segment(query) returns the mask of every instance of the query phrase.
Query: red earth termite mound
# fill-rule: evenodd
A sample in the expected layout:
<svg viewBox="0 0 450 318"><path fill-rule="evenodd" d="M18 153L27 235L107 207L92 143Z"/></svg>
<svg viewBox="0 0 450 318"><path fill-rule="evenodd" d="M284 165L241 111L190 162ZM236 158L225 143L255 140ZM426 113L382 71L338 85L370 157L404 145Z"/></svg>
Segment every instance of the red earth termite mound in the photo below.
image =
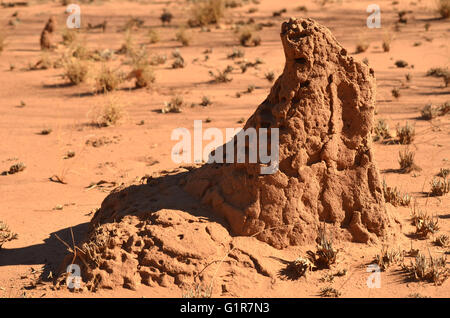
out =
<svg viewBox="0 0 450 318"><path fill-rule="evenodd" d="M321 222L333 224L337 236L351 239L357 242L367 242L386 235L391 222L386 212L378 171L373 161L371 142L375 101L375 82L374 71L364 64L354 61L336 40L329 30L310 19L291 20L282 24L281 37L286 58L285 70L273 86L269 95L247 122L244 129L279 128L279 171L270 175L260 175L260 164L240 164L206 165L189 176L185 189L228 220L233 232L238 235L250 235L261 232L257 237L277 248L305 243L315 238L317 225Z"/></svg>
<svg viewBox="0 0 450 318"><path fill-rule="evenodd" d="M91 288L122 286L134 289L141 284L166 286L172 284L181 285L206 275L205 267L229 253L234 272L241 267L252 268L261 275L271 277L275 275L265 263L270 257L258 258L258 253L276 254L277 250L288 246L312 243L316 239L318 226L324 222L335 240L350 240L364 243L384 238L394 230L393 219L386 210L378 171L373 161L371 143L375 98L375 79L373 70L349 57L346 50L339 44L329 30L310 19L291 19L282 25L281 37L286 58L285 69L272 88L269 95L247 122L244 128L279 128L279 170L272 174L260 175L261 163L222 163L206 164L200 167L181 168L155 177L146 178L142 184L116 190L107 197L91 221L88 237L77 251L78 262L83 268L83 278ZM66 259L66 264L74 259L71 255Z"/></svg>

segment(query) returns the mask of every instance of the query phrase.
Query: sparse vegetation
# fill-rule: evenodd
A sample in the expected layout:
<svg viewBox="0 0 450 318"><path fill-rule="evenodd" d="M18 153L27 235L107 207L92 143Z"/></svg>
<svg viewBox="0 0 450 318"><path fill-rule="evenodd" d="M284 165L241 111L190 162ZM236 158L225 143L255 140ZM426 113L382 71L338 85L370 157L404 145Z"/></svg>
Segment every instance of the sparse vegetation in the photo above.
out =
<svg viewBox="0 0 450 318"><path fill-rule="evenodd" d="M227 58L228 57L230 59L243 58L245 56L245 52L241 49L237 48L234 48L232 52L233 53L228 54Z"/></svg>
<svg viewBox="0 0 450 318"><path fill-rule="evenodd" d="M415 154L413 151L411 151L407 148L402 151L399 151L399 158L400 172L404 173L408 173L413 171L416 170L420 170L420 168L416 165L414 160Z"/></svg>
<svg viewBox="0 0 450 318"><path fill-rule="evenodd" d="M150 44L154 44L158 42L159 42L160 38L159 33L154 29L150 29L147 34L147 36L149 40Z"/></svg>
<svg viewBox="0 0 450 318"><path fill-rule="evenodd" d="M432 182L431 183L431 195L434 196L442 196L450 192L450 183L447 177L440 177L438 178L433 178Z"/></svg>
<svg viewBox="0 0 450 318"><path fill-rule="evenodd" d="M2 247L4 243L5 245L5 243L13 240L18 239L18 234L12 232L9 228L7 224L2 221L0 221L0 250Z"/></svg>
<svg viewBox="0 0 450 318"><path fill-rule="evenodd" d="M408 66L408 63L406 61L402 60L397 60L395 63L395 65L399 68L404 68Z"/></svg>
<svg viewBox="0 0 450 318"><path fill-rule="evenodd" d="M4 33L1 30L0 32L0 54L2 53L6 45L5 41L6 37Z"/></svg>
<svg viewBox="0 0 450 318"><path fill-rule="evenodd" d="M323 228L319 228L318 236L316 240L317 242L316 252L308 251L308 257L315 266L320 269L325 268L330 268L332 264L336 263L336 256L337 258L338 251L333 248L332 240L327 236L325 225Z"/></svg>
<svg viewBox="0 0 450 318"><path fill-rule="evenodd" d="M399 143L403 145L410 144L414 141L415 135L415 130L414 126L410 126L407 121L406 126L401 127L397 127L397 137L399 141Z"/></svg>
<svg viewBox="0 0 450 318"><path fill-rule="evenodd" d="M175 36L176 40L182 44L184 46L189 46L191 41L191 35L187 32L185 28L180 28L177 32Z"/></svg>
<svg viewBox="0 0 450 318"><path fill-rule="evenodd" d="M116 97L112 95L113 96L107 96L106 104L101 108L99 112L95 113L93 120L93 124L99 128L104 127L108 127L116 125L122 120L125 114L124 107L123 103Z"/></svg>
<svg viewBox="0 0 450 318"><path fill-rule="evenodd" d="M189 288L184 290L182 294L182 298L194 298L192 299L199 298L211 298L212 296L212 286L204 286L201 284L195 284L195 285Z"/></svg>
<svg viewBox="0 0 450 318"><path fill-rule="evenodd" d="M360 39L356 46L356 53L362 53L368 50L369 46L370 46L368 42L365 40Z"/></svg>
<svg viewBox="0 0 450 318"><path fill-rule="evenodd" d="M389 126L385 120L383 119L379 119L378 118L377 123L374 127L373 134L373 141L382 141L391 137L389 130Z"/></svg>
<svg viewBox="0 0 450 318"><path fill-rule="evenodd" d="M105 93L108 92L112 91L118 88L118 87L123 80L123 76L115 71L111 70L110 68L105 65L102 65L102 67L96 79L97 91Z"/></svg>
<svg viewBox="0 0 450 318"><path fill-rule="evenodd" d="M172 98L170 102L166 102L165 101L164 106L161 110L161 113L181 113L182 110L181 109L184 104L184 101L182 97L180 96L176 96Z"/></svg>
<svg viewBox="0 0 450 318"><path fill-rule="evenodd" d="M64 77L68 79L71 84L76 85L77 85L85 81L87 77L88 73L88 66L85 62L80 60L76 58L71 57L66 60L63 64L64 70Z"/></svg>
<svg viewBox="0 0 450 318"><path fill-rule="evenodd" d="M389 33L385 33L384 38L383 36L383 41L382 45L384 52L389 52L391 47L392 39L392 35Z"/></svg>
<svg viewBox="0 0 450 318"><path fill-rule="evenodd" d="M413 262L408 266L404 264L403 269L414 279L420 281L426 281L432 283L436 285L440 285L446 280L449 275L449 270L446 265L446 256L436 257L430 256L428 258L420 252L415 258L414 263Z"/></svg>
<svg viewBox="0 0 450 318"><path fill-rule="evenodd" d="M395 88L391 90L392 96L396 98L397 99L401 96L399 88Z"/></svg>
<svg viewBox="0 0 450 318"><path fill-rule="evenodd" d="M259 46L261 43L261 37L257 35L255 35L253 30L251 28L247 27L246 28L242 28L242 29L239 33L239 42L241 45L246 47L251 46Z"/></svg>
<svg viewBox="0 0 450 318"><path fill-rule="evenodd" d="M226 67L223 71L217 70L215 74L213 71L209 71L209 73L215 83L224 83L231 82L232 80L232 78L228 75L233 71L233 67L231 66Z"/></svg>
<svg viewBox="0 0 450 318"><path fill-rule="evenodd" d="M446 19L450 17L450 0L436 0L437 2L437 10L442 19Z"/></svg>
<svg viewBox="0 0 450 318"><path fill-rule="evenodd" d="M448 247L450 243L450 238L449 236L445 234L441 234L435 238L434 244L441 247Z"/></svg>
<svg viewBox="0 0 450 318"><path fill-rule="evenodd" d="M197 27L206 26L212 24L216 24L223 18L225 11L225 5L224 0L197 0L194 4L191 10L191 15L188 21L188 25L191 27Z"/></svg>
<svg viewBox="0 0 450 318"><path fill-rule="evenodd" d="M430 68L426 74L428 76L440 78L442 78L446 88L450 83L450 70L447 68L438 67L436 68Z"/></svg>
<svg viewBox="0 0 450 318"><path fill-rule="evenodd" d="M212 102L208 96L203 96L202 98L202 102L200 104L201 106L206 107L213 104L212 103Z"/></svg>
<svg viewBox="0 0 450 318"><path fill-rule="evenodd" d="M330 286L323 288L320 291L320 296L323 297L333 298L337 298L341 296L341 292L340 292L336 289Z"/></svg>
<svg viewBox="0 0 450 318"><path fill-rule="evenodd" d="M438 218L434 218L429 216L423 213L421 217L416 219L415 225L416 229L416 235L421 238L425 239L431 234L437 233L439 229L438 222Z"/></svg>
<svg viewBox="0 0 450 318"><path fill-rule="evenodd" d="M409 206L411 202L411 196L408 194L402 194L397 188L397 187L392 188L387 186L387 185L384 179L382 184L383 188L383 194L386 202L390 203L394 206Z"/></svg>
<svg viewBox="0 0 450 318"><path fill-rule="evenodd" d="M404 259L403 252L399 249L401 248L395 249L389 249L388 246L384 245L383 246L380 254L376 255L375 260L377 264L380 268L383 272L384 271L389 267L394 264L400 264Z"/></svg>
<svg viewBox="0 0 450 318"><path fill-rule="evenodd" d="M268 81L272 83L275 79L275 73L272 71L268 71L270 72L265 73L265 77Z"/></svg>
<svg viewBox="0 0 450 318"><path fill-rule="evenodd" d="M26 166L23 162L18 162L20 163L14 164L8 169L10 170L4 171L0 174L2 175L8 175L15 174L24 170L25 170Z"/></svg>

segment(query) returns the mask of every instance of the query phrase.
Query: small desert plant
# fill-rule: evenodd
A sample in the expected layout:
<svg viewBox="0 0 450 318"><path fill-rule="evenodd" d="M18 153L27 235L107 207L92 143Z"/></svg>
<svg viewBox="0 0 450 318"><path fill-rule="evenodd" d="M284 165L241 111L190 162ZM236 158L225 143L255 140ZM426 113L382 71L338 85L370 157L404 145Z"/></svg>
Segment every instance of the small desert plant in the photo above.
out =
<svg viewBox="0 0 450 318"><path fill-rule="evenodd" d="M356 53L361 53L367 51L367 50L369 47L369 43L367 41L363 40L359 40L359 41L356 46Z"/></svg>
<svg viewBox="0 0 450 318"><path fill-rule="evenodd" d="M391 90L391 92L392 96L396 98L397 99L401 96L399 88L395 88Z"/></svg>
<svg viewBox="0 0 450 318"><path fill-rule="evenodd" d="M382 184L383 188L383 194L386 202L390 203L394 206L409 206L411 201L411 196L407 194L402 194L397 188L397 187L392 188L387 186L387 185L384 179Z"/></svg>
<svg viewBox="0 0 450 318"><path fill-rule="evenodd" d="M446 266L446 260L445 256L438 257L434 257L430 255L428 258L420 252L415 258L414 264L412 261L409 266L405 265L402 268L416 280L421 281L427 281L436 285L440 285L446 280L449 275L449 270Z"/></svg>
<svg viewBox="0 0 450 318"><path fill-rule="evenodd" d="M418 167L416 166L414 161L415 153L406 148L402 151L399 151L399 159L400 171L404 173L408 173L415 170L418 170Z"/></svg>
<svg viewBox="0 0 450 318"><path fill-rule="evenodd" d="M293 277L298 279L299 278L303 276L306 276L308 272L314 270L315 266L308 258L298 257L298 258L288 264L287 269L288 271L292 273Z"/></svg>
<svg viewBox="0 0 450 318"><path fill-rule="evenodd" d="M397 60L395 63L395 65L399 68L404 68L408 66L408 63L406 61L402 60Z"/></svg>
<svg viewBox="0 0 450 318"><path fill-rule="evenodd" d="M260 36L254 34L252 29L250 28L243 28L239 33L239 41L242 46L258 46L261 44L261 40Z"/></svg>
<svg viewBox="0 0 450 318"><path fill-rule="evenodd" d="M10 241L17 239L18 239L18 235L10 230L7 224L2 221L0 221L0 249L1 249L3 244Z"/></svg>
<svg viewBox="0 0 450 318"><path fill-rule="evenodd" d="M425 74L428 76L436 77L439 78L443 78L445 86L448 87L448 84L450 84L450 70L447 68L438 67L436 68L432 68Z"/></svg>
<svg viewBox="0 0 450 318"><path fill-rule="evenodd" d="M295 11L300 12L305 12L305 14L308 10L306 6L300 6L296 8L295 7Z"/></svg>
<svg viewBox="0 0 450 318"><path fill-rule="evenodd" d="M125 114L124 107L122 103L119 99L114 96L107 96L107 100L105 104L94 116L93 120L93 124L98 127L109 127L118 124Z"/></svg>
<svg viewBox="0 0 450 318"><path fill-rule="evenodd" d="M159 33L154 29L150 29L147 34L148 39L149 37L149 42L152 44L159 42L160 38Z"/></svg>
<svg viewBox="0 0 450 318"><path fill-rule="evenodd" d="M441 168L438 174L438 176L446 179L450 174L450 169L446 168Z"/></svg>
<svg viewBox="0 0 450 318"><path fill-rule="evenodd" d="M184 101L182 97L178 96L176 96L172 98L170 102L166 102L165 101L164 106L161 110L161 113L180 113L181 111L182 106L184 105Z"/></svg>
<svg viewBox="0 0 450 318"><path fill-rule="evenodd" d="M50 128L46 128L42 129L39 133L41 135L49 135L52 131L52 129Z"/></svg>
<svg viewBox="0 0 450 318"><path fill-rule="evenodd" d="M165 64L167 60L167 56L164 54L159 55L153 55L150 59L149 65L155 66Z"/></svg>
<svg viewBox="0 0 450 318"><path fill-rule="evenodd" d="M415 137L415 129L414 127L409 125L408 122L407 122L405 126L401 127L397 127L397 136L400 144L404 144L403 145L412 143Z"/></svg>
<svg viewBox="0 0 450 318"><path fill-rule="evenodd" d="M404 256L403 258L403 253L400 249L394 250L396 249L390 249L385 245L384 245L381 250L380 254L376 255L375 260L377 264L380 268L383 272L384 271L389 267L394 264L398 264L402 262L403 262Z"/></svg>
<svg viewBox="0 0 450 318"><path fill-rule="evenodd" d="M69 58L63 63L64 69L64 77L68 79L71 84L76 85L77 85L85 81L87 77L88 73L88 65L84 62L76 58L71 57L73 58Z"/></svg>
<svg viewBox="0 0 450 318"><path fill-rule="evenodd" d="M431 183L431 195L434 196L442 196L446 194L450 191L450 181L446 178L434 178Z"/></svg>
<svg viewBox="0 0 450 318"><path fill-rule="evenodd" d="M195 2L191 10L191 15L188 21L188 25L191 27L197 27L206 26L212 24L216 24L223 18L225 11L225 5L224 0L200 0Z"/></svg>
<svg viewBox="0 0 450 318"><path fill-rule="evenodd" d="M425 215L422 219L418 219L415 224L416 230L416 235L423 239L427 238L429 234L433 234L437 232L438 232L439 228L438 223L438 219L436 218L431 217L425 214Z"/></svg>
<svg viewBox="0 0 450 318"><path fill-rule="evenodd" d="M189 46L189 45L191 41L191 36L184 28L180 28L176 34L175 36L176 40L182 44L184 46Z"/></svg>
<svg viewBox="0 0 450 318"><path fill-rule="evenodd" d="M308 257L314 265L318 268L330 268L330 266L336 262L336 258L338 253L338 251L334 249L332 244L332 240L328 238L326 231L325 226L323 228L319 228L318 236L316 240L317 242L316 252L308 251Z"/></svg>
<svg viewBox="0 0 450 318"><path fill-rule="evenodd" d="M383 119L378 119L377 122L376 126L374 126L373 133L373 141L381 141L386 139L391 138L391 136L389 130L389 126L385 120Z"/></svg>
<svg viewBox="0 0 450 318"><path fill-rule="evenodd" d="M138 88L148 87L151 84L155 82L155 76L153 70L148 63L141 63L136 65L133 71L133 72L134 77L136 78L135 87Z"/></svg>
<svg viewBox="0 0 450 318"><path fill-rule="evenodd" d="M232 78L228 75L232 72L233 68L232 66L227 66L223 71L217 70L215 74L213 71L209 71L210 76L213 77L213 82L218 83L224 83L231 82L232 80Z"/></svg>
<svg viewBox="0 0 450 318"><path fill-rule="evenodd" d="M5 171L2 172L1 175L9 175L17 173L22 171L25 170L26 166L23 162L18 162L20 163L14 164L11 166L10 166L9 170Z"/></svg>
<svg viewBox="0 0 450 318"><path fill-rule="evenodd" d="M200 284L195 284L194 286L184 290L182 294L182 298L211 298L212 296L212 286L204 286Z"/></svg>
<svg viewBox="0 0 450 318"><path fill-rule="evenodd" d="M70 45L76 41L77 39L78 32L74 29L65 28L62 33L62 40L64 45Z"/></svg>
<svg viewBox="0 0 450 318"><path fill-rule="evenodd" d="M384 38L383 36L383 41L382 45L384 52L389 52L391 47L392 37L392 35L388 33L385 33Z"/></svg>
<svg viewBox="0 0 450 318"><path fill-rule="evenodd" d="M265 78L270 82L273 82L275 79L275 73L272 71L270 71L265 74Z"/></svg>
<svg viewBox="0 0 450 318"><path fill-rule="evenodd" d="M102 65L102 67L96 79L96 83L97 89L100 92L104 92L102 93L109 92L115 90L119 86L123 79L121 74L119 74L115 71L111 70L110 68L105 65Z"/></svg>
<svg viewBox="0 0 450 318"><path fill-rule="evenodd" d="M320 290L320 296L322 297L326 297L337 298L341 296L341 292L340 292L336 289L330 286L326 287L325 287Z"/></svg>
<svg viewBox="0 0 450 318"><path fill-rule="evenodd" d="M439 113L436 107L435 107L430 103L431 104L427 104L421 111L421 118L425 120L430 120L438 116L438 112Z"/></svg>
<svg viewBox="0 0 450 318"><path fill-rule="evenodd" d="M445 19L449 18L450 16L450 0L437 0L437 10L441 17Z"/></svg>
<svg viewBox="0 0 450 318"><path fill-rule="evenodd" d="M409 82L411 81L412 77L413 76L409 73L408 72L405 76L406 81Z"/></svg>
<svg viewBox="0 0 450 318"><path fill-rule="evenodd" d="M6 46L5 41L6 37L4 33L0 31L0 54L1 54L5 47Z"/></svg>
<svg viewBox="0 0 450 318"><path fill-rule="evenodd" d="M212 103L212 102L208 96L203 96L202 99L202 103L201 101L200 105L206 107L213 104Z"/></svg>
<svg viewBox="0 0 450 318"><path fill-rule="evenodd" d="M450 242L450 238L449 236L445 234L440 234L442 235L437 236L434 241L434 244L441 247L445 247L449 246Z"/></svg>
<svg viewBox="0 0 450 318"><path fill-rule="evenodd" d="M234 48L232 52L233 53L228 54L227 58L231 59L242 58L245 56L245 52L242 50L238 48Z"/></svg>

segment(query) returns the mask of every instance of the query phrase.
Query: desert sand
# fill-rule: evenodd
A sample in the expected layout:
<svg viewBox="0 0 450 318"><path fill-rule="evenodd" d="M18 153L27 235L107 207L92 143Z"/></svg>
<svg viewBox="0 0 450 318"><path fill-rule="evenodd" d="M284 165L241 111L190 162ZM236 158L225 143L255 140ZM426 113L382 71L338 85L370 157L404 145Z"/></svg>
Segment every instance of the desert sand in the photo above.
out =
<svg viewBox="0 0 450 318"><path fill-rule="evenodd" d="M191 1L109 1L80 2L81 25L72 44L67 41L65 2L28 1L28 6L0 7L0 36L6 35L0 57L0 174L0 218L17 237L0 245L0 297L175 297L192 296L231 297L321 297L328 286L332 297L450 297L448 261L444 260L437 278L420 280L406 270L416 262L416 249L427 257L444 258L449 252L450 220L448 181L445 173L450 167L449 88L444 76L429 76L430 69L439 68L448 75L450 22L437 11L437 1L377 1L381 9L381 28L366 27L368 1L231 1L218 22L199 26L192 22ZM194 120L202 120L203 128L283 127L280 140L280 173L259 178L252 165L181 165L172 161L172 130L183 126L193 133ZM324 227L336 256L329 266L317 266L299 275L300 263L315 260L306 256L317 250L316 238ZM391 254L392 260L380 274L380 288L368 288L368 268L385 247ZM113 91L104 93L95 78L105 65L124 78ZM82 266L82 289L69 291L65 285L65 267L73 262ZM87 76L75 86L64 74L71 62L86 63ZM402 170L399 164L399 152L414 151L414 163ZM145 71L135 59L149 63L154 80L143 81ZM424 118L421 111L431 103L433 118ZM416 133L403 136L400 129L408 124ZM419 228L425 222L438 225L428 232ZM240 35L247 28L252 36L240 43ZM288 48L288 38L299 45L298 49ZM180 109L172 107L176 96L181 103ZM242 174L254 178L244 184ZM389 127L380 131L380 119ZM389 188L402 194L389 196ZM75 244L78 256L71 254ZM183 60L184 67L173 66ZM290 105L282 98L290 96Z"/></svg>

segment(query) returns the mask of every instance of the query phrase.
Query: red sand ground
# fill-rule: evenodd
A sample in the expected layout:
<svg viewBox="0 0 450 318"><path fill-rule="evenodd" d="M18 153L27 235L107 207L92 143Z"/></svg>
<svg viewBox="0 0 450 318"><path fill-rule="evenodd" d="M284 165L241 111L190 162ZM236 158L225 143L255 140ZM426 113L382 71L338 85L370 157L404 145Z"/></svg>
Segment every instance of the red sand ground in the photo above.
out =
<svg viewBox="0 0 450 318"><path fill-rule="evenodd" d="M60 77L62 69L27 71L28 63L36 63L41 57L39 42L40 33L50 14L56 15L58 26L54 38L59 41L64 19L64 7L57 3L33 3L27 8L0 8L1 29L8 33L7 46L0 56L0 134L2 142L0 149L0 171L7 170L13 163L24 162L28 167L21 173L0 177L0 190L2 194L0 218L19 234L19 239L5 244L0 252L0 297L180 297L183 291L174 287L141 287L137 292L121 288L81 294L52 290L48 283L34 287L34 283L42 270L56 272L66 252L54 233L70 243L69 228L73 228L76 240L80 241L86 232L92 209L99 207L107 193L98 188L87 189L91 183L103 180L129 184L147 174L177 167L170 159L170 132L177 127L192 128L194 119L212 119L205 127L239 127L238 120L250 116L267 95L271 85L264 77L264 73L272 69L277 76L282 72L284 58L279 39L279 24L289 16L310 17L329 28L340 43L351 53L360 39L366 39L371 45L366 52L354 55L357 60L368 59L377 79L377 118L385 118L392 129L407 122L415 126L417 136L411 148L416 152L415 161L423 170L405 175L389 171L398 168L399 145L374 144L375 161L387 183L411 194L418 206L439 218L440 232L449 235L449 197L428 197L431 181L441 168L449 168L449 115L430 121L417 120L421 110L428 102L440 104L448 100L449 88L444 87L442 79L424 76L429 68L449 66L449 21L436 19L433 1L399 1L399 5L392 5L391 1L379 1L382 12L382 29L369 29L365 26L367 1L344 1L321 6L315 3L262 0L260 5L248 5L230 10L220 27L211 27L211 33L191 31L194 36L190 46L182 47L174 39L175 27L161 28L159 17L165 5L115 1L81 5L83 22L95 24L108 20L109 24L105 34L95 31L83 32L86 44L91 49L119 49L124 40L124 33L115 32L132 16L142 18L147 26L156 26L161 36L161 42L149 45L145 36L146 28L133 34L139 43L145 43L151 53L166 53L169 57L174 48L178 48L187 62L186 69L171 70L169 62L156 68L157 83L149 90L126 90L132 87L131 81L113 94L124 103L127 115L120 125L100 129L87 125L96 107L105 103L106 96L86 94L92 91L93 82L71 87L59 86L66 82ZM339 263L335 269L312 272L308 277L293 281L278 277L270 279L250 269L239 273L247 279L238 281L229 276L231 297L317 297L320 289L329 284L320 282L320 278L341 268L348 268L347 276L336 278L332 285L342 293L342 297L406 297L412 293L433 297L449 297L449 279L440 287L429 283L406 281L395 265L382 274L382 289L368 289L366 266L380 250L381 246L335 241L336 247L341 249ZM256 70L251 68L246 73L234 72L232 82L224 84L210 84L208 70L223 69L233 62L225 58L238 43L226 20L246 20L251 16L258 22L273 21L274 25L261 32L262 46L244 49L248 60L262 58L265 62ZM432 245L432 239L416 240L407 236L415 230L410 221L410 208L388 206L401 222L404 236L392 247L429 249L436 256L446 250ZM188 104L180 114L161 114L156 111L175 94L180 94ZM315 246L293 246L266 256L262 248L260 257L266 259L271 256L290 261ZM174 15L173 26L184 23L188 14L187 9L172 0L168 6ZM412 10L406 25L400 25L400 32L393 31L398 9ZM390 52L383 52L382 41L387 31L394 36ZM112 142L100 147L87 146L86 141L92 138L104 138ZM286 267L283 263L272 261L264 265L274 274ZM190 107L190 103L200 103L204 94L212 99L214 105ZM5 26L16 10L22 22L15 27ZM250 84L257 86L254 93L235 98L236 91L245 91ZM393 64L401 58L415 67L398 68ZM63 177L67 185L48 181L53 174ZM286 7L284 17L272 17L272 12ZM295 8L303 4L309 8L307 14L295 12ZM213 48L209 61L204 62L203 50ZM390 91L400 86L400 99L393 98ZM52 134L45 136L38 134L43 128L52 128ZM71 159L63 159L69 149L77 154ZM213 296L221 296L221 286L215 286ZM258 12L251 14L246 13L250 7L258 7ZM228 275L230 268L224 267L218 275ZM404 80L407 73L412 75L411 83ZM431 24L428 32L424 27L425 23ZM54 209L62 204L63 210ZM19 108L22 100L26 105Z"/></svg>

